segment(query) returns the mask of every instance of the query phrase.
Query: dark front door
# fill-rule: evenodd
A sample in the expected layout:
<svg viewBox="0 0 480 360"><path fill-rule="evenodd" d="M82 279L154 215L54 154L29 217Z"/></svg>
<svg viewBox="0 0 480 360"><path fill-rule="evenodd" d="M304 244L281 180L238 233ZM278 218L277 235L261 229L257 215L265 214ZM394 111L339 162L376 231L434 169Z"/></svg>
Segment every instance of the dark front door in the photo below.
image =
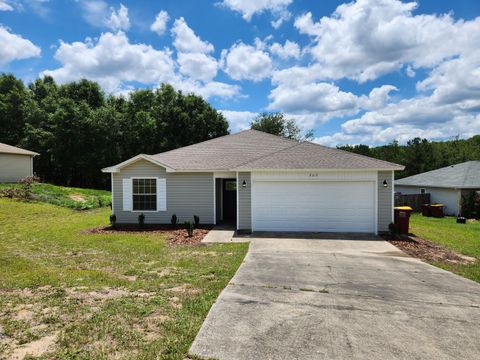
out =
<svg viewBox="0 0 480 360"><path fill-rule="evenodd" d="M232 179L223 179L223 217L224 221L231 222L236 222L236 189L237 183L236 185L236 180Z"/></svg>

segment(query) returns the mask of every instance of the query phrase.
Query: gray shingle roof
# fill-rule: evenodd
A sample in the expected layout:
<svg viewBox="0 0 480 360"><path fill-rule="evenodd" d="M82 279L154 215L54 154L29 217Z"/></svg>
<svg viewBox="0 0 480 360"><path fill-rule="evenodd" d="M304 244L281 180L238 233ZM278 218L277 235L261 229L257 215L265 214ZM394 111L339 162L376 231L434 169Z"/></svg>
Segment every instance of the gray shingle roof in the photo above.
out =
<svg viewBox="0 0 480 360"><path fill-rule="evenodd" d="M35 152L23 149L17 147L2 143L0 143L0 153L9 154L28 155L34 156L39 154Z"/></svg>
<svg viewBox="0 0 480 360"><path fill-rule="evenodd" d="M248 130L233 134L220 137L199 143L151 156L154 159L176 170L228 170L234 168L238 165L265 155L273 153L296 144L296 141L286 139L262 132L253 130Z"/></svg>
<svg viewBox="0 0 480 360"><path fill-rule="evenodd" d="M395 181L395 185L440 187L453 188L480 188L480 161L470 161L462 163L419 174L401 179Z"/></svg>
<svg viewBox="0 0 480 360"><path fill-rule="evenodd" d="M403 170L403 166L361 155L305 141L274 153L243 164L237 167L238 170L245 169L253 170L268 169L367 169Z"/></svg>
<svg viewBox="0 0 480 360"><path fill-rule="evenodd" d="M150 156L155 160L175 170L214 170L269 169L370 169L402 170L403 166L380 160L308 142L299 142L254 130L247 130L238 133L217 138L185 147Z"/></svg>

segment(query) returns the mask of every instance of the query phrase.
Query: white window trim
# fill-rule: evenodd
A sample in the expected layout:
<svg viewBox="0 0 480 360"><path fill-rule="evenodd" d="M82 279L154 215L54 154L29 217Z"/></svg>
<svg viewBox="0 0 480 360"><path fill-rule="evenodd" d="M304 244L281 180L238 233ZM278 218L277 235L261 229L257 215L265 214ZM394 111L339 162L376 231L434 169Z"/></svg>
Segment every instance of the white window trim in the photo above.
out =
<svg viewBox="0 0 480 360"><path fill-rule="evenodd" d="M134 194L133 189L133 180L136 179L155 179L156 181L156 187L159 178L157 177L130 177L130 179L132 183L132 208L131 212L134 213L156 213L160 211L158 209L154 210L133 210L133 198ZM156 205L157 203L158 195L156 192Z"/></svg>

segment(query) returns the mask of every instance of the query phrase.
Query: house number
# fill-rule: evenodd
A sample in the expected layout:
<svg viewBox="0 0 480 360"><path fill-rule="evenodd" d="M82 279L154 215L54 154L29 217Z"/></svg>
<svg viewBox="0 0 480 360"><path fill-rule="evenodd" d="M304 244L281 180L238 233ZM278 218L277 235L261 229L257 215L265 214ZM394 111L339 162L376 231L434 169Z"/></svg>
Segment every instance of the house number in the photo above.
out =
<svg viewBox="0 0 480 360"><path fill-rule="evenodd" d="M319 176L318 173L311 173L310 172L309 177L318 177Z"/></svg>

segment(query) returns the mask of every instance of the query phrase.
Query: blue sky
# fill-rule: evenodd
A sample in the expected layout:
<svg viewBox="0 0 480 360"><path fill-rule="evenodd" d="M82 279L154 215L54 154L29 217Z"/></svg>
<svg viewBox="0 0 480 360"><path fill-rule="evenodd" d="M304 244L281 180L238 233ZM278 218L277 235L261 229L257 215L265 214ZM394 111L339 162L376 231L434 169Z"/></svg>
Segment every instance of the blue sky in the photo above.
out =
<svg viewBox="0 0 480 360"><path fill-rule="evenodd" d="M421 0L414 2L395 0L360 0L349 2L321 0L191 0L125 1L87 0L0 0L0 71L13 73L28 82L43 74L50 74L60 83L85 77L99 82L107 93L126 94L134 88L153 88L166 81L179 89L204 96L228 118L232 132L244 129L258 113L265 111L283 111L305 130L314 129L316 142L329 145L366 143L376 145L398 140L402 142L416 136L432 139L447 139L454 136L469 137L480 132L480 0Z"/></svg>

